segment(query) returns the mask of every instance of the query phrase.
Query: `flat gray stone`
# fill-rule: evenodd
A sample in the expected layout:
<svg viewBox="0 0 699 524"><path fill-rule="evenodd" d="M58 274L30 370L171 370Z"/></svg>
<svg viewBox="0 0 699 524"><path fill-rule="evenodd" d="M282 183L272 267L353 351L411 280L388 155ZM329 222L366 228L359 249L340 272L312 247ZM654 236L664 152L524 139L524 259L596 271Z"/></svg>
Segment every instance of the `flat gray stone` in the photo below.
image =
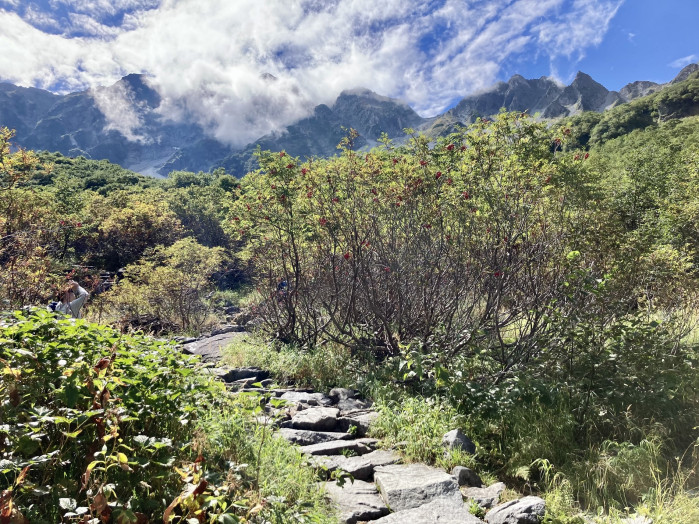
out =
<svg viewBox="0 0 699 524"><path fill-rule="evenodd" d="M366 454L372 451L370 447L363 443L356 440L345 440L341 441L334 441L305 446L301 446L300 449L303 453L310 455L339 455L345 452L352 452L358 455Z"/></svg>
<svg viewBox="0 0 699 524"><path fill-rule="evenodd" d="M545 513L545 501L538 497L532 496L528 496L520 499L507 502L496 507L486 514L485 520L490 524L538 524Z"/></svg>
<svg viewBox="0 0 699 524"><path fill-rule="evenodd" d="M337 418L339 413L339 409L333 408L319 407L316 407L301 411L294 415L291 420L291 427L295 429L305 429L321 431L333 431L337 429L336 427L338 422Z"/></svg>
<svg viewBox="0 0 699 524"><path fill-rule="evenodd" d="M439 498L444 499L452 499L455 504L462 504L462 497L454 477L442 470L422 464L411 464L409 465L389 465L375 468L374 479L384 500L392 511L401 511L417 507Z"/></svg>
<svg viewBox="0 0 699 524"><path fill-rule="evenodd" d="M393 513L374 521L375 524L484 524L481 520L469 513L468 509L461 503L457 503L451 498L445 499L436 499L428 503L418 507Z"/></svg>
<svg viewBox="0 0 699 524"><path fill-rule="evenodd" d="M244 333L229 332L213 336L205 337L196 340L183 345L183 351L190 354L196 354L201 356L203 362L217 362L221 360L222 354L222 349L231 344L235 339L246 336Z"/></svg>
<svg viewBox="0 0 699 524"><path fill-rule="evenodd" d="M242 332L246 330L243 326L235 325L226 325L219 328L215 329L211 332L211 336L213 336L231 333Z"/></svg>
<svg viewBox="0 0 699 524"><path fill-rule="evenodd" d="M334 406L344 412L351 411L361 410L366 409L372 406L372 402L367 400L351 399L340 399Z"/></svg>
<svg viewBox="0 0 699 524"><path fill-rule="evenodd" d="M466 488L462 493L466 499L473 500L485 509L489 509L498 503L502 492L506 489L505 483L499 482L485 488L475 487Z"/></svg>
<svg viewBox="0 0 699 524"><path fill-rule="evenodd" d="M469 468L462 466L455 466L452 471L451 474L456 477L459 486L481 487L483 483L481 479L474 471Z"/></svg>
<svg viewBox="0 0 699 524"><path fill-rule="evenodd" d="M374 485L360 480L356 480L353 482L346 482L343 487L337 486L335 482L326 482L325 487L326 491L333 502L338 506L340 514L340 523L355 524L361 521L374 520L388 513L388 509L379 495Z"/></svg>
<svg viewBox="0 0 699 524"><path fill-rule="evenodd" d="M330 456L317 456L313 458L315 464L325 467L329 474L336 470L341 470L351 474L356 480L372 480L375 467L397 464L402 461L399 455L393 452L384 450L378 450L360 456L346 457L342 455Z"/></svg>
<svg viewBox="0 0 699 524"><path fill-rule="evenodd" d="M304 403L313 406L330 406L333 402L331 398L321 393L310 393L304 392L290 391L282 394L280 398L291 403Z"/></svg>
<svg viewBox="0 0 699 524"><path fill-rule="evenodd" d="M348 440L354 438L350 435L342 432L322 432L307 430L302 430L287 428L283 428L279 430L279 434L288 441L299 446L305 446L327 442L342 440Z"/></svg>
<svg viewBox="0 0 699 524"><path fill-rule="evenodd" d="M358 412L344 413L338 420L338 430L347 431L352 427L356 427L356 436L364 436L366 435L371 424L378 416L377 412L369 410L356 411Z"/></svg>

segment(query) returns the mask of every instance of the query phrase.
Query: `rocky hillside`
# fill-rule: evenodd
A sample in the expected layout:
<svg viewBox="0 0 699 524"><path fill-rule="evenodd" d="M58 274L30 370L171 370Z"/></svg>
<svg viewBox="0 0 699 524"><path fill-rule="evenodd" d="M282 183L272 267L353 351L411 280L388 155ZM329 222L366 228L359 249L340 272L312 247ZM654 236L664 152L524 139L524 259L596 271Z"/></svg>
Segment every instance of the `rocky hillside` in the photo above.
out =
<svg viewBox="0 0 699 524"><path fill-rule="evenodd" d="M500 82L487 90L467 96L445 113L433 118L422 118L405 103L361 88L342 92L332 106L320 105L307 117L279 132L264 136L242 148L234 148L209 137L201 127L192 123L169 120L160 113L161 97L145 75L128 75L113 85L61 96L39 89L18 87L10 84L0 84L0 124L16 129L18 143L27 148L60 152L65 155L108 160L140 173L163 176L174 170L209 171L220 166L239 177L255 167L254 151L258 148L289 151L294 156L328 156L336 153L336 147L348 128L355 128L360 134L356 147L374 146L383 132L393 139L403 139L403 129L410 127L434 135L446 134L457 125L469 124L478 118L494 115L501 109L539 113L546 118L558 118L586 111L600 112L661 90L665 86L686 80L699 66L691 63L669 84L662 85L646 81L636 81L625 86L618 92L608 90L585 73L579 72L568 87L550 78L528 79L516 74L507 82Z"/></svg>

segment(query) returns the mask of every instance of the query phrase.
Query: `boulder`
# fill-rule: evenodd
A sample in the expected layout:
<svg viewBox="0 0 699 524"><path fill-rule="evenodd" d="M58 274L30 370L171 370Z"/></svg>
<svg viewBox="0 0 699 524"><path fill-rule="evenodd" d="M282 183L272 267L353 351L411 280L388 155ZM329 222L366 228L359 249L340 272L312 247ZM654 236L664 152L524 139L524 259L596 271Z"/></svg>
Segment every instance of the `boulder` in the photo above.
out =
<svg viewBox="0 0 699 524"><path fill-rule="evenodd" d="M504 483L499 482L485 488L475 487L471 487L463 490L463 494L466 499L474 500L480 506L486 509L490 508L499 502L500 496L506 487Z"/></svg>
<svg viewBox="0 0 699 524"><path fill-rule="evenodd" d="M334 408L320 407L316 407L301 411L294 415L291 420L291 427L295 429L304 429L322 431L332 431L337 429L339 409Z"/></svg>
<svg viewBox="0 0 699 524"><path fill-rule="evenodd" d="M545 501L539 497L533 496L528 496L520 499L507 502L497 506L487 513L485 519L488 524L538 524L545 513Z"/></svg>
<svg viewBox="0 0 699 524"><path fill-rule="evenodd" d="M484 484L481 479L474 471L469 468L461 466L455 466L452 471L451 474L456 477L459 486L480 487Z"/></svg>
<svg viewBox="0 0 699 524"><path fill-rule="evenodd" d="M330 390L329 395L336 402L343 400L353 399L356 398L357 392L354 390L346 388L334 388Z"/></svg>
<svg viewBox="0 0 699 524"><path fill-rule="evenodd" d="M338 420L338 430L351 432L350 428L355 427L357 436L365 436L368 431L370 425L378 416L377 412L369 410L363 410L349 413L344 413Z"/></svg>
<svg viewBox="0 0 699 524"><path fill-rule="evenodd" d="M283 428L279 430L279 434L288 441L299 446L305 446L333 441L352 439L352 436L346 433L340 432L324 432L305 430L300 430L288 428Z"/></svg>
<svg viewBox="0 0 699 524"><path fill-rule="evenodd" d="M307 455L339 455L345 452L352 452L361 455L366 454L372 451L370 447L363 443L357 440L343 440L341 441L336 441L326 442L300 447L300 450Z"/></svg>
<svg viewBox="0 0 699 524"><path fill-rule="evenodd" d="M318 456L314 457L314 463L327 469L329 474L336 470L341 470L347 472L354 478L360 480L372 480L375 467L397 464L402 461L399 455L390 451L382 450L377 450L360 456L346 457L342 455L330 456Z"/></svg>
<svg viewBox="0 0 699 524"><path fill-rule="evenodd" d="M475 444L459 429L454 429L445 434L442 439L442 445L448 450L462 450L470 454L474 454L476 450Z"/></svg>
<svg viewBox="0 0 699 524"><path fill-rule="evenodd" d="M462 497L455 479L445 471L422 464L411 464L409 465L393 465L377 467L374 472L375 481L383 498L392 511L400 511L417 507L436 499L452 499L455 504L462 504Z"/></svg>
<svg viewBox="0 0 699 524"><path fill-rule="evenodd" d="M457 503L451 498L445 499L436 499L430 502L415 508L396 512L374 521L375 524L484 524L481 520L469 513L468 509L461 503Z"/></svg>
<svg viewBox="0 0 699 524"><path fill-rule="evenodd" d="M372 484L360 480L356 480L352 483L347 481L341 488L334 482L326 482L325 488L330 498L338 507L340 515L340 523L353 524L361 521L374 520L388 513L388 509L378 494L376 487Z"/></svg>
<svg viewBox="0 0 699 524"><path fill-rule="evenodd" d="M313 393L294 391L289 391L282 394L280 398L292 403L304 403L313 406L330 406L333 402L331 398L321 393Z"/></svg>
<svg viewBox="0 0 699 524"><path fill-rule="evenodd" d="M237 382L237 381L254 379L256 381L264 380L269 378L269 372L255 367L248 367L246 368L237 368L229 369L226 374L222 378L225 382L230 383Z"/></svg>

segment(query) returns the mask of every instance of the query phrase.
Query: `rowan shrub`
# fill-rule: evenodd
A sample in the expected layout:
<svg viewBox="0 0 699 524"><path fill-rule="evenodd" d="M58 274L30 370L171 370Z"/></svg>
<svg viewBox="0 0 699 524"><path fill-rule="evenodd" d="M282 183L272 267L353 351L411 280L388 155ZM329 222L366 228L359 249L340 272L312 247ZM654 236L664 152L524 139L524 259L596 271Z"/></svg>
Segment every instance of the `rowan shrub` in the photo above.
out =
<svg viewBox="0 0 699 524"><path fill-rule="evenodd" d="M303 163L282 153L259 152L260 170L243 178L241 192L230 217L229 226L245 244L244 256L251 265L256 285L263 298L259 306L267 331L281 340L311 346L325 339L387 355L400 354L400 345L416 340L425 348L441 348L451 356L484 346L503 371L532 356L535 334L545 328L546 308L557 298L566 274L566 255L574 242L592 190L582 160L559 153L562 141L553 130L523 115L502 113L494 122L484 121L431 144L426 138L412 134L407 146L394 148L389 141L369 153L353 151L351 135L343 144L340 158Z"/></svg>

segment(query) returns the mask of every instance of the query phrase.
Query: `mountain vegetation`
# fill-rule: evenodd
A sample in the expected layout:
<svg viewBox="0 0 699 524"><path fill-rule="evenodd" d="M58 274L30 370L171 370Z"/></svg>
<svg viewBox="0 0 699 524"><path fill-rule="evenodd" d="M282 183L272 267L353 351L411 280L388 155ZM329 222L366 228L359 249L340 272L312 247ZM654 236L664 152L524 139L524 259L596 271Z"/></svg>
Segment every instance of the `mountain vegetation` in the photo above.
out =
<svg viewBox="0 0 699 524"><path fill-rule="evenodd" d="M232 397L188 356L138 330L169 336L198 333L217 323L222 304L243 307L255 328L259 344L230 348L227 358L237 363L265 365L280 380L317 386L353 386L377 402L381 415L374 434L388 443L403 443L407 460L444 461L439 437L455 423L478 444L470 465L485 478L504 479L524 493L538 493L547 499L547 523L616 522L634 512L652 518L656 524L693 522L699 518L699 500L692 494L699 484L699 388L697 330L699 315L699 123L696 72L685 79L603 113L586 112L549 123L520 112L503 112L432 139L411 128L400 142L381 135L370 151L354 130L341 137L339 156L301 158L283 150L257 150L258 168L239 180L220 168L208 174L174 170L164 179L147 178L110 163L13 148L14 133L5 127L0 134L0 299L5 312L0 319L0 511L9 522L322 522L335 518L316 490L314 471L258 423L260 397ZM65 320L41 309L67 282L74 278L92 293L84 320ZM378 133L383 99L374 99ZM405 124L415 118L405 109Z"/></svg>

